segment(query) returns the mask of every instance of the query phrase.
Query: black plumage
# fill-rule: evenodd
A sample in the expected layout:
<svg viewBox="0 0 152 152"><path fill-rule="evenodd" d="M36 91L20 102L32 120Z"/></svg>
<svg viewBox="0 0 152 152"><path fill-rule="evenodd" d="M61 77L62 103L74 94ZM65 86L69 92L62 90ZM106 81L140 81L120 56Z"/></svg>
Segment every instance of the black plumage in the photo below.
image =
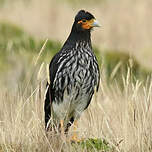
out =
<svg viewBox="0 0 152 152"><path fill-rule="evenodd" d="M91 13L82 10L78 12L75 18L70 35L59 52L55 55L51 61L49 68L50 75L50 84L47 84L48 88L46 95L45 102L45 125L48 129L48 123L50 118L54 118L55 124L59 124L62 119L64 122L64 127L66 132L69 126L73 123L73 121L78 119L83 111L87 108L91 100L94 93L95 87L98 91L100 75L98 63L96 58L92 50L91 39L91 28L99 26L94 17Z"/></svg>

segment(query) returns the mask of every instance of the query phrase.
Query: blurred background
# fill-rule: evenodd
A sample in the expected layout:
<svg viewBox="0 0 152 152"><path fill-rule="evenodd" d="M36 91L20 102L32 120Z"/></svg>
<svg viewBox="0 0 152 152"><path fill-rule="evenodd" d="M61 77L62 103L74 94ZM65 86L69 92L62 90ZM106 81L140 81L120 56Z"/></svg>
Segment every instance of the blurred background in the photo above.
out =
<svg viewBox="0 0 152 152"><path fill-rule="evenodd" d="M95 94L90 106L83 114L79 121L80 125L78 129L79 135L85 139L92 137L95 138L100 138L100 144L99 149L106 152L107 147L115 147L117 152L122 151L137 152L141 151L152 152L152 104L152 77L151 79L152 66L152 0L42 0L0 0L0 93L0 151L55 151L61 151L64 145L62 139L60 143L56 135L50 140L46 137L46 133L44 127L44 99L47 77L47 67L54 54L58 52L70 33L75 16L80 9L84 9L92 13L101 24L101 28L96 28L92 33L92 37L93 49L97 57L100 66L101 76L101 84L99 88L99 92ZM77 145L80 149L75 151L86 151L81 149L82 147ZM97 140L93 140L94 147ZM102 142L105 139L109 144ZM64 146L63 151L68 151ZM72 143L69 151L71 151Z"/></svg>
<svg viewBox="0 0 152 152"><path fill-rule="evenodd" d="M134 66L135 75L139 78L144 76L151 71L152 67L152 22L151 18L152 12L152 0L123 0L79 0L43 0L45 1L37 0L0 0L0 77L0 83L6 86L17 85L21 82L25 81L26 84L28 80L33 78L31 71L35 70L36 68L33 63L41 48L45 40L49 39L45 48L38 62L38 69L43 62L46 64L50 61L52 57L60 48L68 36L76 14L81 8L90 11L99 21L102 26L100 29L95 29L92 33L92 42L93 42L95 51L99 61L108 77L110 77L113 70L117 65L116 72L124 68L124 64ZM112 74L116 76L118 74Z"/></svg>

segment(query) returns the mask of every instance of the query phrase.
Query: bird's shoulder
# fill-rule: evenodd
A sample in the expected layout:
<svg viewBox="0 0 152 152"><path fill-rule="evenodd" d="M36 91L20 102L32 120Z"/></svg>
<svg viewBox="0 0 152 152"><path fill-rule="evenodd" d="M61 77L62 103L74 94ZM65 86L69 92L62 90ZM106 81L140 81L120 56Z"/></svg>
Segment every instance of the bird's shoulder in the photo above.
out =
<svg viewBox="0 0 152 152"><path fill-rule="evenodd" d="M59 64L57 61L59 60L60 56L60 51L54 55L49 65L49 70L50 80L51 84L53 81L58 68Z"/></svg>
<svg viewBox="0 0 152 152"><path fill-rule="evenodd" d="M68 52L71 52L67 50L68 49L63 47L59 52L54 55L49 65L50 80L50 82L52 82L53 84L54 79L59 67L63 60L67 58L68 54Z"/></svg>

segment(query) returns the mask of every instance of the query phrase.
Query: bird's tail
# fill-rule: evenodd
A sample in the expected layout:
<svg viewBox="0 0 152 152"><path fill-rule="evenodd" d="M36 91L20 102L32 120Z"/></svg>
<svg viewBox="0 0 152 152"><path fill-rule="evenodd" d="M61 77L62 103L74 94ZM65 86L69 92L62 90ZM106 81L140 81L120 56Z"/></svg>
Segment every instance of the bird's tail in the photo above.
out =
<svg viewBox="0 0 152 152"><path fill-rule="evenodd" d="M45 116L45 127L47 131L49 127L49 121L51 117L51 97L49 85L48 83L47 86L45 98L44 108Z"/></svg>

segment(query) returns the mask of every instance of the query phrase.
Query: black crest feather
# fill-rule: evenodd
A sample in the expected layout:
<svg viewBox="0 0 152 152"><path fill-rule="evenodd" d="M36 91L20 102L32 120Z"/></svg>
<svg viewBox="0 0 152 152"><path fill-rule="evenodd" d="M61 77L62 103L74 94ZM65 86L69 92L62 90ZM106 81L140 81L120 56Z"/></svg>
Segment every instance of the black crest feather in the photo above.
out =
<svg viewBox="0 0 152 152"><path fill-rule="evenodd" d="M84 10L80 10L76 16L75 19L75 21L78 21L84 19L88 20L96 18L92 15L92 14Z"/></svg>

